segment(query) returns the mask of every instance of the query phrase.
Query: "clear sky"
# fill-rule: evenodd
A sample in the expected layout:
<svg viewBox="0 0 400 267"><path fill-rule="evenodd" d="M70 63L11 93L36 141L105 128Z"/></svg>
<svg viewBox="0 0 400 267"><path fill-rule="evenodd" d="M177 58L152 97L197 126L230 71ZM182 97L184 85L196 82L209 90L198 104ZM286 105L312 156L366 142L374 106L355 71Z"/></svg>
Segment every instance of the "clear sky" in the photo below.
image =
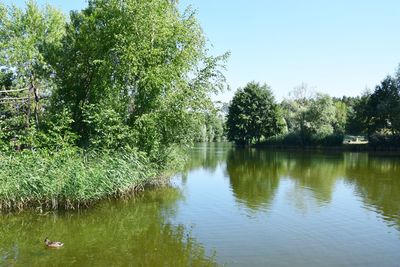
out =
<svg viewBox="0 0 400 267"><path fill-rule="evenodd" d="M269 83L278 99L282 99L296 86L304 82L318 91L337 96L347 95L351 96L358 95L367 87L372 88L388 74L393 74L400 61L400 0L392 0L257 0L180 0L182 8L189 5L198 10L198 17L205 33L213 46L212 53L216 55L228 51L232 53L227 66L227 77L232 90L216 98L228 102L236 89L253 80ZM71 9L80 9L86 5L86 0L50 0L46 1L40 0L40 4L47 2L58 7L67 12ZM6 3L23 4L24 0L0 0Z"/></svg>

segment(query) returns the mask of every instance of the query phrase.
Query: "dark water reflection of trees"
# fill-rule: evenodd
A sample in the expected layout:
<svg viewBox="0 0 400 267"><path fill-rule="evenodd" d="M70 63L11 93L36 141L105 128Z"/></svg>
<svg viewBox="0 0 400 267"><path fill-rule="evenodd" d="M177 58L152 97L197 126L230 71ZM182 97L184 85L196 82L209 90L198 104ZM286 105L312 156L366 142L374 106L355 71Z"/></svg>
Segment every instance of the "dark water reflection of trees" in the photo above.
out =
<svg viewBox="0 0 400 267"><path fill-rule="evenodd" d="M400 229L400 159L397 157L385 157L369 156L366 154L348 154L346 162L346 177L349 182L355 186L358 194L366 205L373 208L382 215L385 220L395 223Z"/></svg>
<svg viewBox="0 0 400 267"><path fill-rule="evenodd" d="M268 206L272 200L278 187L282 169L284 169L283 165L285 162L279 160L276 153L262 153L261 151L253 149L246 149L244 150L232 150L227 157L227 165L226 170L229 176L232 190L237 200L243 203L250 208L255 210Z"/></svg>
<svg viewBox="0 0 400 267"><path fill-rule="evenodd" d="M345 184L354 186L355 195L361 199L365 208L372 209L381 214L383 219L400 227L400 157L390 156L385 157L366 153L338 153L270 151L259 149L245 149L220 147L216 146L218 153L214 153L214 147L208 147L206 152L200 149L201 153L194 157L195 163L191 167L201 166L210 170L215 170L217 166L226 162L226 173L229 177L232 190L237 201L244 204L250 209L256 211L263 208L268 208L272 201L280 184L281 179L288 179L295 183L296 190L304 190L296 195L309 193L318 205L323 205L331 203L337 181L344 181Z"/></svg>

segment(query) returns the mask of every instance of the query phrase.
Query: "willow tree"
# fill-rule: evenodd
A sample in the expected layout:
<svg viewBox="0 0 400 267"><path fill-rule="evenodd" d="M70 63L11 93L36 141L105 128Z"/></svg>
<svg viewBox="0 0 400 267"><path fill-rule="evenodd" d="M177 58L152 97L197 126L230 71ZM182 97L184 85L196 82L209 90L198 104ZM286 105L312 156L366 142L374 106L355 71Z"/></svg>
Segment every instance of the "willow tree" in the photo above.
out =
<svg viewBox="0 0 400 267"><path fill-rule="evenodd" d="M71 13L61 51L61 59L57 65L57 75L60 86L55 99L54 107L67 106L72 111L75 131L79 134L81 145L94 145L114 147L129 143L148 151L156 150L174 143L184 143L191 140L200 114L211 105L209 93L222 88L225 79L220 71L221 63L227 56L211 57L207 55L206 40L193 11L189 10L181 13L175 1L163 0L91 0L85 10Z"/></svg>

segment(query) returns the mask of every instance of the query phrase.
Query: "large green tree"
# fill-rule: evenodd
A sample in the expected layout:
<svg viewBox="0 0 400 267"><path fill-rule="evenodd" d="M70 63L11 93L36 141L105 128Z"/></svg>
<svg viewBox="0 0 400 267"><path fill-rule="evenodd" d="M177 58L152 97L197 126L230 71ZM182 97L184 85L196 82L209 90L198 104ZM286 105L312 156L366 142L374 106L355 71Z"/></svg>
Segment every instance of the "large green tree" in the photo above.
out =
<svg viewBox="0 0 400 267"><path fill-rule="evenodd" d="M206 40L193 11L180 12L176 1L162 0L91 0L85 10L78 12L72 12L70 17L56 70L60 86L55 98L54 107L67 106L72 112L75 131L79 134L81 145L118 147L127 142L147 151L158 150L174 143L185 143L191 140L195 133L201 117L212 104L208 93L221 89L225 79L220 71L221 63L227 56L211 57L207 55Z"/></svg>
<svg viewBox="0 0 400 267"><path fill-rule="evenodd" d="M269 86L260 84L255 82L249 82L244 88L237 91L229 107L227 119L227 136L229 140L239 144L249 144L257 142L279 134L282 132L285 125L279 106L275 103L275 99Z"/></svg>

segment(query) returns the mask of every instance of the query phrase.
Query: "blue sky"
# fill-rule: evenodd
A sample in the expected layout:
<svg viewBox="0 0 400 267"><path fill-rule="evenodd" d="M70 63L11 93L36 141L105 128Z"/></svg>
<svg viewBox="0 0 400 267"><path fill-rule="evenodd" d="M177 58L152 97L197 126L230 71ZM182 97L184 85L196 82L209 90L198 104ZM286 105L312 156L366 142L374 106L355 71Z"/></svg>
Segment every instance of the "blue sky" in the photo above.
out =
<svg viewBox="0 0 400 267"><path fill-rule="evenodd" d="M295 87L303 82L318 91L337 96L347 95L352 96L361 94L367 88L372 88L388 74L393 74L400 61L400 46L399 21L400 0L301 0L187 0L181 0L179 4L183 7L190 5L198 11L198 17L205 33L213 45L211 52L216 55L228 51L232 53L227 66L227 77L232 90L215 98L228 102L236 89L253 80L268 83L272 88L277 98L282 99ZM66 12L71 9L79 9L87 5L85 0L62 1L54 0L37 1L41 4L47 2L60 8ZM23 0L12 1L4 0L2 2L23 5Z"/></svg>

